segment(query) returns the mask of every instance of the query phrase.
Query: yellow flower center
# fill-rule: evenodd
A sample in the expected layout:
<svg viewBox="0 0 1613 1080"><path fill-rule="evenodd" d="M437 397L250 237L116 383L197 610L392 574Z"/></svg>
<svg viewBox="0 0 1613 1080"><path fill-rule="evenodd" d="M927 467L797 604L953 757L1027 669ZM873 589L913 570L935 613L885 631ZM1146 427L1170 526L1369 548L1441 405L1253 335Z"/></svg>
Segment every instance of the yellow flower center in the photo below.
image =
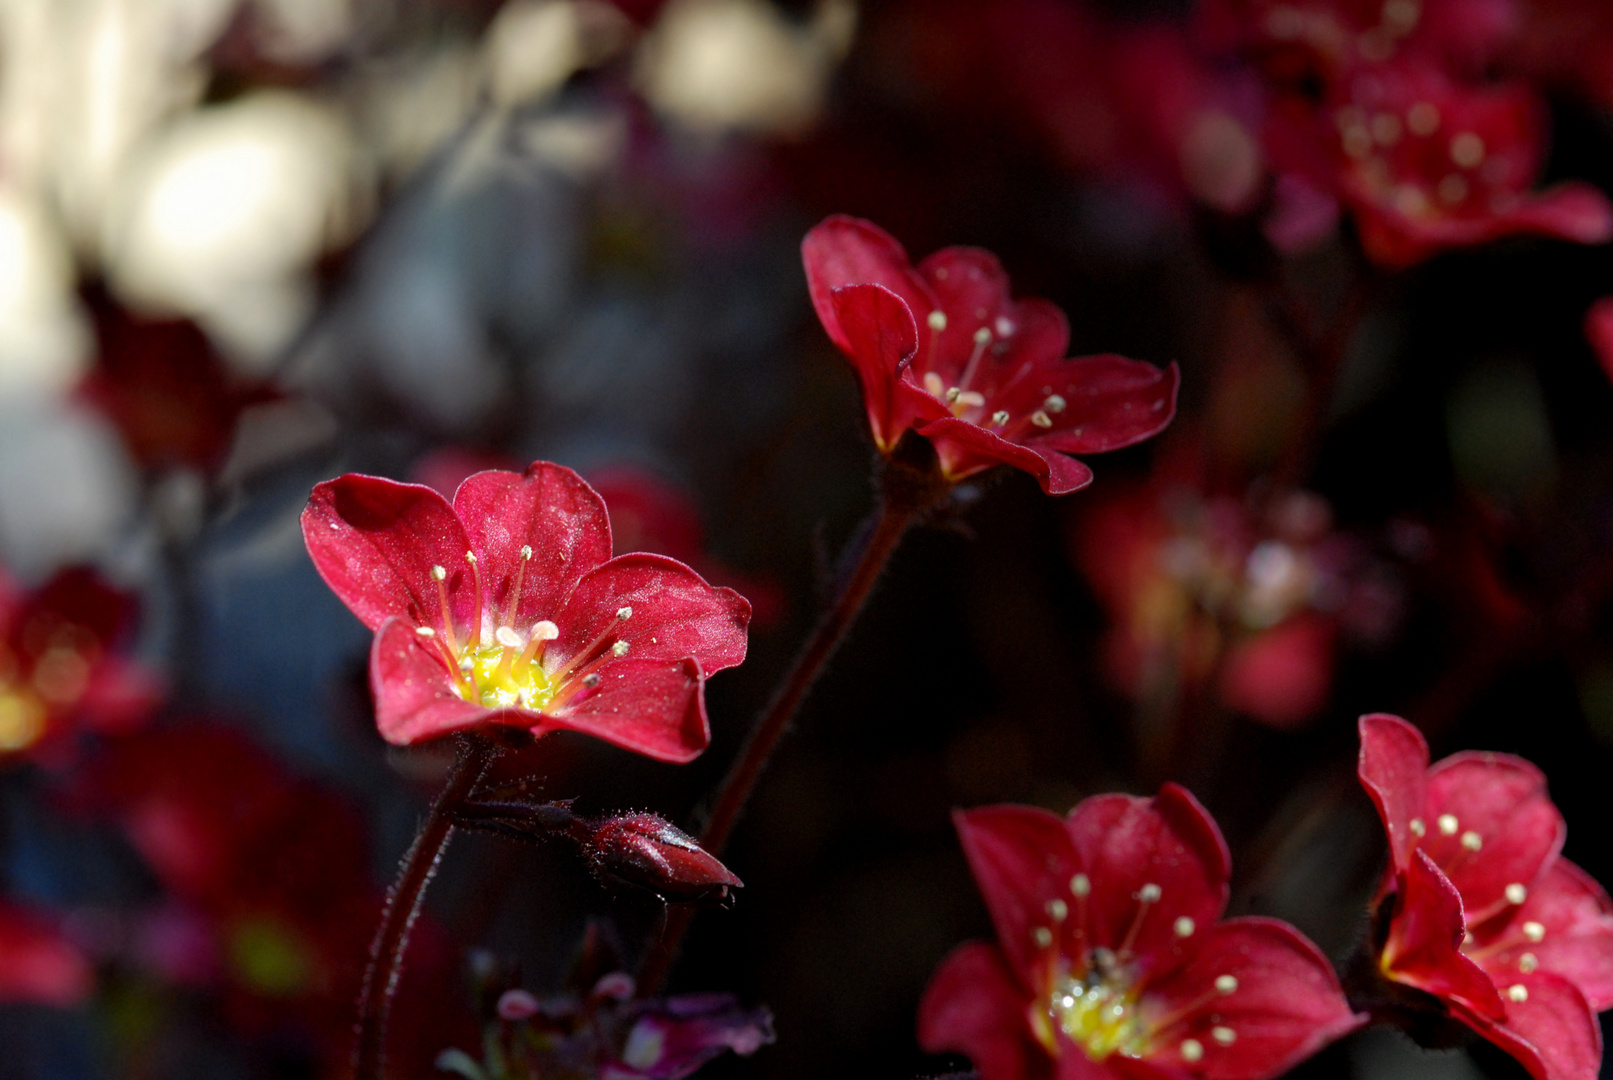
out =
<svg viewBox="0 0 1613 1080"><path fill-rule="evenodd" d="M457 691L465 700L491 708L523 708L540 710L554 698L556 688L537 659L523 659L523 647L500 644L467 648L459 656L460 677L456 684Z"/></svg>
<svg viewBox="0 0 1613 1080"><path fill-rule="evenodd" d="M1085 981L1068 975L1055 980L1045 1001L1045 1020L1037 1025L1039 1035L1050 1050L1056 1049L1055 1031L1062 1032L1070 1041L1083 1048L1090 1060L1100 1061L1117 1052L1130 1057L1142 1056L1148 1049L1148 1032L1136 1008L1136 995L1120 985L1108 983L1092 972Z"/></svg>

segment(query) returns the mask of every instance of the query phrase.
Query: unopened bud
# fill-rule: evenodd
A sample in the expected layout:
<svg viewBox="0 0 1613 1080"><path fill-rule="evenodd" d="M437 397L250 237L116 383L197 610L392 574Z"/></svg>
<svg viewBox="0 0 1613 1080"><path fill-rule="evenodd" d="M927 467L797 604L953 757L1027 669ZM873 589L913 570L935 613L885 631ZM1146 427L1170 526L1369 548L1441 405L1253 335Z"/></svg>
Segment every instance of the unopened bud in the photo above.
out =
<svg viewBox="0 0 1613 1080"><path fill-rule="evenodd" d="M648 889L673 902L712 902L725 906L732 902L731 891L743 883L718 860L698 846L694 839L655 814L643 812L623 815L591 823L591 834L584 842L592 866L599 875Z"/></svg>

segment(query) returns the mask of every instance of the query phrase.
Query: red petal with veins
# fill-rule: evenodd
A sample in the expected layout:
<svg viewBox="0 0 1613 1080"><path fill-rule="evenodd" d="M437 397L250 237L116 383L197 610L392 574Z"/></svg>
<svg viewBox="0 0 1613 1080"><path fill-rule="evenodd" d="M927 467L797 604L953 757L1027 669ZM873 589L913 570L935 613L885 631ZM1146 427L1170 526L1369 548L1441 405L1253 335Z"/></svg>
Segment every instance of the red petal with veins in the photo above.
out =
<svg viewBox="0 0 1613 1080"><path fill-rule="evenodd" d="M1180 1058L1176 1049L1184 1038L1194 1038L1203 1047L1203 1058L1191 1071L1212 1080L1255 1080L1280 1074L1342 1035L1365 1023L1368 1018L1351 1012L1333 968L1316 947L1285 922L1264 918L1239 918L1199 930L1192 939L1193 956L1182 969L1147 987L1143 998L1144 1018L1160 1018L1181 1011L1188 1014L1179 1022L1156 1033L1151 1056ZM1210 1032L1219 1025L1235 1033L1231 1045L1221 1045ZM1236 979L1236 988L1228 994L1217 988L1217 979L1229 975Z"/></svg>
<svg viewBox="0 0 1613 1080"><path fill-rule="evenodd" d="M835 289L830 301L847 342L843 349L857 371L873 436L881 450L891 450L917 414L929 417L945 413L945 409L937 399L913 386L905 372L917 346L915 323L907 305L893 292L878 284L859 284Z"/></svg>
<svg viewBox="0 0 1613 1080"><path fill-rule="evenodd" d="M926 990L918 1010L917 1037L921 1047L932 1054L948 1051L966 1054L984 1080L1049 1080L1054 1073L1048 1054L1032 1041L1027 1024L1025 999L998 947L976 942L960 946L943 961Z"/></svg>
<svg viewBox="0 0 1613 1080"><path fill-rule="evenodd" d="M1460 950L1465 931L1460 895L1425 852L1415 851L1401 880L1395 913L1383 955L1385 973L1391 978L1434 995L1447 1002L1467 1005L1479 1015L1502 1017L1502 1004L1488 975Z"/></svg>
<svg viewBox="0 0 1613 1080"><path fill-rule="evenodd" d="M636 660L629 655L600 670L602 680L597 688L580 692L544 714L524 714L538 721L532 731L537 735L559 729L579 731L621 747L666 762L685 763L694 759L710 744L710 733L703 700L704 676L697 661Z"/></svg>
<svg viewBox="0 0 1613 1080"><path fill-rule="evenodd" d="M321 576L343 602L371 629L378 629L389 617L400 616L442 632L442 612L432 566L443 566L457 632L471 625L474 601L464 554L470 545L460 521L443 497L428 487L357 474L351 474L316 485L301 519L304 542Z"/></svg>
<svg viewBox="0 0 1613 1080"><path fill-rule="evenodd" d="M692 656L708 674L736 665L744 659L750 604L733 590L711 586L689 567L665 556L637 553L616 557L583 576L554 618L561 632L545 654L545 668L553 671L557 662L568 661L603 635L629 643L628 660L674 664ZM606 672L619 660L610 657L599 671ZM630 607L632 614L624 620L618 618L619 610Z"/></svg>
<svg viewBox="0 0 1613 1080"><path fill-rule="evenodd" d="M1505 986L1520 973L1519 961L1526 954L1534 956L1539 969L1567 978L1579 989L1595 1012L1613 1006L1613 905L1603 888L1579 867L1559 857L1541 878L1530 885L1526 903L1474 932L1474 954L1483 954L1498 944L1513 943L1484 956L1480 963L1498 985ZM1544 938L1538 942L1529 941L1522 928L1528 922L1537 922L1544 930Z"/></svg>
<svg viewBox="0 0 1613 1080"><path fill-rule="evenodd" d="M1426 776L1430 757L1426 742L1418 729L1401 718L1386 714L1370 714L1360 718L1358 725L1361 745L1358 760L1358 777L1375 805L1389 835L1393 872L1404 872L1409 865L1419 839L1410 832L1409 821L1422 818L1426 800ZM1424 821L1424 828L1434 828L1433 821Z"/></svg>
<svg viewBox="0 0 1613 1080"><path fill-rule="evenodd" d="M1042 451L1005 441L979 425L947 416L917 428L918 433L934 442L945 473L956 481L998 464L1006 464L1030 473L1048 495L1064 495L1081 489L1092 483L1093 473L1084 463L1055 451Z"/></svg>
<svg viewBox="0 0 1613 1080"><path fill-rule="evenodd" d="M1510 883L1529 884L1560 852L1566 832L1565 822L1547 794L1545 775L1528 761L1509 755L1470 752L1454 755L1435 764L1427 773L1426 834L1422 844L1460 893L1469 925L1475 926L1506 907L1505 890ZM1439 816L1448 814L1457 818L1459 833L1448 836L1435 826ZM1478 834L1482 847L1476 852L1465 851L1460 844L1469 831Z"/></svg>
<svg viewBox="0 0 1613 1080"><path fill-rule="evenodd" d="M965 855L988 908L1011 967L1022 982L1022 995L1035 989L1036 957L1043 951L1034 944L1034 928L1054 925L1046 909L1050 899L1064 899L1071 914L1064 931L1069 934L1079 909L1069 890L1073 874L1083 868L1070 841L1065 821L1047 811L1032 807L1005 805L955 812L953 816Z"/></svg>
<svg viewBox="0 0 1613 1080"><path fill-rule="evenodd" d="M1008 278L996 256L979 248L953 247L936 252L923 261L917 270L928 284L947 320L943 331L925 330L926 351L921 368L938 374L947 386L958 385L971 358L978 348L982 354L977 370L1010 368L1024 362L1056 360L1062 357L1067 338L1058 342L1057 350L1036 355L1020 349L1015 357L995 352L993 347L1016 339L1021 319L1011 298ZM970 387L989 394L993 380L970 379ZM991 334L985 346L977 344L975 334L983 327ZM1051 344L1050 336L1044 333L1037 337L1038 346ZM1007 320L1010 326L999 325L999 320Z"/></svg>
<svg viewBox="0 0 1613 1080"><path fill-rule="evenodd" d="M511 625L524 636L537 620L552 619L581 576L611 558L612 542L606 507L596 492L571 469L539 460L521 474L504 471L479 472L465 479L454 496L454 510L463 522L472 548L479 556L489 634L497 625ZM518 571L520 575L520 602L511 619L506 617ZM521 548L529 544L533 554L522 570Z"/></svg>
<svg viewBox="0 0 1613 1080"><path fill-rule="evenodd" d="M395 745L410 745L491 721L529 728L537 719L536 714L492 710L461 698L455 690L438 640L422 639L408 620L396 617L383 624L371 645L370 676L378 729L385 740Z"/></svg>
<svg viewBox="0 0 1613 1080"><path fill-rule="evenodd" d="M1578 989L1566 979L1543 971L1508 982L1507 987L1521 986L1526 996L1522 1002L1507 998L1505 1022L1496 1023L1479 1016L1462 1016L1477 1032L1516 1058L1536 1080L1596 1080L1600 1070L1602 1050L1601 1030L1597 1018Z"/></svg>
<svg viewBox="0 0 1613 1080"><path fill-rule="evenodd" d="M1034 448L1046 447L1069 453L1099 453L1126 447L1156 435L1174 419L1180 376L1175 363L1162 370L1147 363L1109 354L1064 360L1028 373L1022 386L1036 389L1037 399L1026 408L1041 408L1041 387L1051 385L1067 404L1063 412L1050 418L1054 425L1043 434L1027 434L1026 443ZM1008 401L1003 406L1015 413L1015 402Z"/></svg>
<svg viewBox="0 0 1613 1080"><path fill-rule="evenodd" d="M903 248L894 238L871 222L843 215L834 215L817 225L803 239L802 252L810 296L822 324L834 342L846 353L854 349L831 299L833 293L846 285L879 284L901 298L916 320L924 320L938 306L925 283L911 265Z"/></svg>
<svg viewBox="0 0 1613 1080"><path fill-rule="evenodd" d="M1024 415L1038 407L1046 394L1058 391L1058 386L1039 377L1044 371L1056 375L1064 361L1069 339L1068 323L1063 312L1050 302L1037 298L1028 298L1013 304L1008 312L1016 327L1009 338L996 340L984 353L970 385L991 401L1000 401L1016 415Z"/></svg>
<svg viewBox="0 0 1613 1080"><path fill-rule="evenodd" d="M1224 909L1228 897L1229 856L1218 827L1192 795L1183 788L1167 782L1153 800L1117 794L1089 798L1073 809L1065 824L1080 866L1090 877L1092 891L1085 908L1091 943L1117 951L1123 961L1134 955L1139 978L1159 977L1182 962L1184 939L1175 932L1175 921L1186 916L1202 929L1211 926ZM1141 892L1149 884L1158 888L1159 899L1143 907Z"/></svg>

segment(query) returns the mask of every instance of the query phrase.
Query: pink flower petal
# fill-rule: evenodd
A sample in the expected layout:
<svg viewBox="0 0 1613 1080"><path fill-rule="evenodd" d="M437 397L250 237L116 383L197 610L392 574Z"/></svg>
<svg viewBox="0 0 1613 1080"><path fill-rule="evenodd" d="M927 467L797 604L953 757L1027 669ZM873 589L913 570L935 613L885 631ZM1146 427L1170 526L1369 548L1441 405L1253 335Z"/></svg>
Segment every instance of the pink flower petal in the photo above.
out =
<svg viewBox="0 0 1613 1080"><path fill-rule="evenodd" d="M1454 1002L1469 1006L1477 1015L1503 1016L1501 1002L1488 975L1459 950L1465 933L1460 895L1425 852L1415 851L1401 881L1396 910L1383 956L1384 970L1391 978L1429 993L1449 1003Z"/></svg>
<svg viewBox="0 0 1613 1080"><path fill-rule="evenodd" d="M1229 857L1218 827L1188 791L1174 784L1165 784L1153 800L1113 794L1083 800L1071 813L1065 824L1080 867L1090 878L1092 892L1085 905L1086 932L1092 945L1113 949L1124 961L1134 956L1140 978L1160 976L1182 962L1184 940L1176 929L1178 919L1191 919L1196 926L1209 927L1222 914L1228 895Z"/></svg>
<svg viewBox="0 0 1613 1080"><path fill-rule="evenodd" d="M1009 465L1032 474L1048 495L1064 495L1081 489L1092 483L1093 473L1084 463L1053 450L1039 450L1006 441L976 424L946 416L915 429L934 443L946 474L954 480L961 479L998 464Z"/></svg>
<svg viewBox="0 0 1613 1080"><path fill-rule="evenodd" d="M596 689L589 689L542 714L523 714L537 722L533 726L534 735L561 729L578 731L657 760L683 764L696 758L711 742L703 698L704 676L698 663L691 659L672 661L626 657L600 670L601 682Z"/></svg>
<svg viewBox="0 0 1613 1080"><path fill-rule="evenodd" d="M1426 777L1429 761L1428 747L1421 733L1404 719L1387 714L1368 714L1358 721L1360 743L1358 777L1374 803L1388 833L1393 871L1404 872L1419 841L1409 826L1412 819L1422 820L1426 798ZM1425 831L1431 823L1423 822Z"/></svg>
<svg viewBox="0 0 1613 1080"><path fill-rule="evenodd" d="M1184 1013L1179 1021L1155 1035L1154 1054L1166 1057L1185 1038L1194 1038L1203 1050L1202 1061L1192 1067L1195 1074L1216 1080L1256 1080L1281 1074L1328 1043L1365 1023L1368 1017L1352 1013L1330 964L1316 947L1285 922L1262 918L1240 918L1209 927L1191 940L1195 952L1184 968L1148 988L1144 997L1145 1018ZM1229 1028L1236 1038L1228 1046L1213 1036L1212 1028ZM1234 989L1228 993L1216 981L1231 975Z"/></svg>
<svg viewBox="0 0 1613 1080"><path fill-rule="evenodd" d="M1065 901L1069 910L1077 910L1069 891L1073 875L1084 868L1071 844L1065 822L1052 813L1033 807L1005 805L954 812L954 821L969 865L992 917L1001 944L1012 968L1028 991L1032 985L1037 958L1043 951L1034 944L1034 929L1052 926L1046 905L1054 898Z"/></svg>
<svg viewBox="0 0 1613 1080"><path fill-rule="evenodd" d="M472 549L478 554L484 595L484 621L488 634L499 625L509 625L524 633L539 619L552 619L581 576L609 559L613 551L605 504L594 490L571 469L539 460L522 474L490 470L467 477L454 495L454 510L463 522ZM511 595L519 575L520 601L511 611ZM523 562L522 546L531 547L532 559Z"/></svg>
<svg viewBox="0 0 1613 1080"><path fill-rule="evenodd" d="M1596 1017L1577 988L1566 979L1543 971L1520 977L1506 986L1506 1020L1500 1023L1480 1017L1464 1017L1480 1034L1515 1057L1538 1080L1596 1080L1600 1070L1602 1050L1601 1029Z"/></svg>
<svg viewBox="0 0 1613 1080"><path fill-rule="evenodd" d="M965 1054L984 1080L1047 1080L1054 1072L1045 1051L1031 1040L1026 1020L1023 992L1014 981L1000 949L983 943L968 943L956 949L944 960L930 982L918 1009L918 1043L929 1053L949 1051Z"/></svg>
<svg viewBox="0 0 1613 1080"><path fill-rule="evenodd" d="M846 285L879 284L899 297L919 321L939 306L924 282L910 264L904 249L894 238L871 222L843 215L833 215L815 227L803 238L802 253L811 299L821 321L834 343L849 354L854 349L831 299L833 292Z"/></svg>
<svg viewBox="0 0 1613 1080"><path fill-rule="evenodd" d="M1529 884L1562 848L1566 830L1563 818L1548 796L1544 774L1531 763L1511 755L1471 752L1452 756L1435 764L1428 772L1426 813L1428 833L1421 846L1441 865L1461 896L1468 923L1475 926L1507 907L1506 890L1510 884ZM1449 814L1458 823L1453 833L1435 824ZM1461 846L1473 834L1482 846L1475 852Z"/></svg>
<svg viewBox="0 0 1613 1080"><path fill-rule="evenodd" d="M1542 877L1529 886L1527 902L1475 932L1474 954L1484 956L1480 963L1498 985L1506 986L1526 966L1559 975L1575 984L1595 1012L1613 1006L1613 903L1600 885L1576 865L1559 857ZM1540 940L1534 942L1524 927L1531 922L1539 924Z"/></svg>
<svg viewBox="0 0 1613 1080"><path fill-rule="evenodd" d="M464 555L470 546L461 522L444 498L428 487L357 474L351 474L316 485L300 521L306 546L321 576L343 602L371 629L378 629L389 617L398 616L443 630L443 613L431 567L443 566L454 622L461 628L472 625L474 599Z"/></svg>
<svg viewBox="0 0 1613 1080"><path fill-rule="evenodd" d="M372 644L370 663L371 688L375 699L376 722L383 739L397 746L414 744L491 721L524 727L531 726L535 714L502 713L465 700L455 691L439 640L422 639L408 620L394 617L382 625Z"/></svg>
<svg viewBox="0 0 1613 1080"><path fill-rule="evenodd" d="M833 292L830 302L847 343L842 347L857 371L873 436L881 451L893 449L916 409L928 408L932 413L944 411L940 403L907 382L903 374L917 347L916 327L906 304L894 293L877 283L844 286Z"/></svg>
<svg viewBox="0 0 1613 1080"><path fill-rule="evenodd" d="M639 553L615 557L582 577L554 618L561 633L545 653L544 666L552 671L556 664L573 659L583 649L607 636L614 642L626 642L628 659L676 662L692 656L708 674L737 665L745 658L750 604L733 590L711 586L689 567L665 556ZM618 661L611 659L599 671L605 672Z"/></svg>
<svg viewBox="0 0 1613 1080"><path fill-rule="evenodd" d="M1111 353L1070 359L1027 373L1023 386L1039 395L1029 406L1043 409L1043 387L1050 386L1066 402L1062 413L1048 414L1052 424L1045 434L1027 433L1026 442L1036 448L1046 447L1069 453L1085 454L1113 451L1145 440L1161 432L1174 419L1180 376L1175 363L1163 369Z"/></svg>

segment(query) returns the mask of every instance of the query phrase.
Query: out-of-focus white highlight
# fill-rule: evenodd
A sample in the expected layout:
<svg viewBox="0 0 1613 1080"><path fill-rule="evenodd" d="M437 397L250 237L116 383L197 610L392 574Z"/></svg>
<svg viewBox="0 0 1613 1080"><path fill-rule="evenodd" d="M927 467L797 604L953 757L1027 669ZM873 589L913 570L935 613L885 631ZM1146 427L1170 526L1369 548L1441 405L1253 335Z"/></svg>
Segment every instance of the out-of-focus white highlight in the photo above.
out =
<svg viewBox="0 0 1613 1080"><path fill-rule="evenodd" d="M804 25L793 24L766 0L672 0L641 47L638 72L643 92L655 107L692 129L711 132L730 130L788 134L806 129L819 114L834 66L850 45L857 16L851 0L820 0L812 19Z"/></svg>
<svg viewBox="0 0 1613 1080"><path fill-rule="evenodd" d="M579 69L597 64L620 50L631 34L631 25L616 7L600 0L513 0L504 6L487 31L484 47L490 95L497 105L516 105L539 100L553 92Z"/></svg>
<svg viewBox="0 0 1613 1080"><path fill-rule="evenodd" d="M88 352L88 332L75 314L70 296L72 276L70 257L58 232L33 204L16 191L0 185L0 399L58 394L70 387L83 372Z"/></svg>
<svg viewBox="0 0 1613 1080"><path fill-rule="evenodd" d="M190 113L147 146L109 210L105 250L114 284L125 298L152 309L178 312L197 318L234 353L248 360L271 355L305 319L310 298L303 271L322 251L352 234L362 204L356 197L353 154L346 128L332 112L305 98L274 90Z"/></svg>

